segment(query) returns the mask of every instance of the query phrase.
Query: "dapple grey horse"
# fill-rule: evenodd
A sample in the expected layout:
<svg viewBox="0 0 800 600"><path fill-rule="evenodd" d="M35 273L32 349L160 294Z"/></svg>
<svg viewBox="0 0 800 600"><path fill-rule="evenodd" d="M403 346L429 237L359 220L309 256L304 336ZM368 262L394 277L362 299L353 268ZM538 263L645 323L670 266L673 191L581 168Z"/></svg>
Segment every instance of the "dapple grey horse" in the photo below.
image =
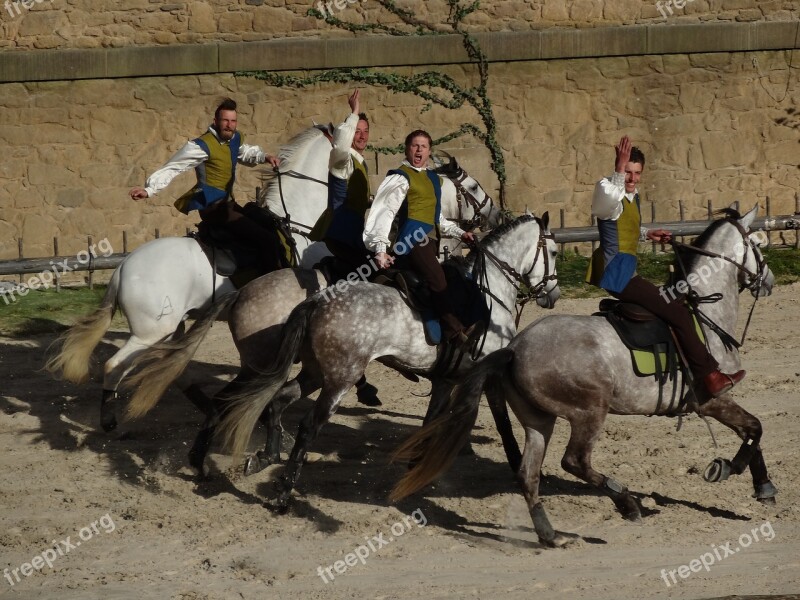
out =
<svg viewBox="0 0 800 600"><path fill-rule="evenodd" d="M221 436L235 456L245 450L256 422L267 406L308 395L321 387L321 392L314 406L303 419L283 477L283 487L276 506L282 511L286 509L308 449L322 427L335 413L343 397L363 373L370 361L377 360L402 372L424 376L432 380L432 394L429 415L435 414L452 389L454 378L463 376L475 364L470 356L465 355L455 371L447 376L436 374L437 349L426 342L420 315L409 308L396 289L359 281L337 290L334 294L318 293L302 303L293 311L284 327L281 345L270 371L245 384L243 391L229 399L220 427ZM493 306L491 318L481 352L490 352L506 345L516 332L514 306L521 287L526 287L540 306L552 307L559 294L555 274L556 245L548 231L548 218L546 213L541 219L526 215L493 231L460 263L463 270L484 283L483 294ZM303 365L298 377L286 384L291 366L299 357Z"/></svg>
<svg viewBox="0 0 800 600"><path fill-rule="evenodd" d="M564 545L570 537L554 531L538 496L541 466L556 419L560 416L570 423L571 434L561 465L567 472L591 484L610 496L625 519L639 520L640 508L625 486L591 467L591 453L608 413L623 415L670 415L666 403L661 404L655 377L638 377L632 367L630 350L622 343L612 326L601 316L544 316L519 333L506 348L485 357L454 393L442 417L423 427L398 449L396 457L422 457L392 491L394 501L419 490L450 465L474 423L481 393L488 376L498 386L525 430L526 442L518 476L540 542L553 546ZM678 250L686 267L686 279L697 295L713 302L701 304L705 334L711 351L725 373L740 369L740 355L730 336L737 324L739 292L747 288L756 297L771 294L774 278L748 228L756 215L756 207L743 217L730 209L726 218L715 221L691 246ZM722 481L732 474L741 474L749 465L757 500L773 503L777 491L770 481L759 444L763 429L758 419L737 405L728 394L713 399L696 387L687 393L688 411L714 418L734 431L744 442L733 460L715 459L703 475L708 482Z"/></svg>

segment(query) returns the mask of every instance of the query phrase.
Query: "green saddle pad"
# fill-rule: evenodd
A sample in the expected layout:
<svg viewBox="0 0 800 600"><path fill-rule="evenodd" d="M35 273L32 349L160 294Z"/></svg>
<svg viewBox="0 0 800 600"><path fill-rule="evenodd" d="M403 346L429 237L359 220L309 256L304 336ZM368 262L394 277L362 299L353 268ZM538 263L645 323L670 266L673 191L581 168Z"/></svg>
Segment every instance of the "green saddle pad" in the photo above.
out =
<svg viewBox="0 0 800 600"><path fill-rule="evenodd" d="M631 349L633 365L637 375L644 376L653 376L660 372L663 373L667 370L669 364L678 364L678 356L674 354L669 362L666 352L656 352L651 350L635 349ZM691 314L695 324L695 328L700 339L705 343L705 337L702 329L695 315ZM656 367L657 363L659 366L658 370Z"/></svg>

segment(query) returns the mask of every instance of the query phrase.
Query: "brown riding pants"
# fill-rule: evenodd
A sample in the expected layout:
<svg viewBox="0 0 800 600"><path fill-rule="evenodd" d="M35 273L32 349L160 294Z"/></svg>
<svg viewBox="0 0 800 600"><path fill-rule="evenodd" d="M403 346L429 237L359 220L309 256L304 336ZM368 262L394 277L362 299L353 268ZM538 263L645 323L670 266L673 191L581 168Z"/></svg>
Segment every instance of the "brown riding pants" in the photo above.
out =
<svg viewBox="0 0 800 600"><path fill-rule="evenodd" d="M608 292L621 301L634 303L642 306L669 324L675 332L680 347L695 378L701 378L718 369L718 363L708 351L705 345L698 336L689 311L683 302L676 300L672 301L661 294L658 287L637 275L631 279L621 293Z"/></svg>
<svg viewBox="0 0 800 600"><path fill-rule="evenodd" d="M411 267L425 280L430 290L433 307L442 322L444 338L449 339L464 329L463 325L455 315L447 290L447 281L442 267L437 258L437 244L430 239L423 244L418 244L412 247L408 256Z"/></svg>

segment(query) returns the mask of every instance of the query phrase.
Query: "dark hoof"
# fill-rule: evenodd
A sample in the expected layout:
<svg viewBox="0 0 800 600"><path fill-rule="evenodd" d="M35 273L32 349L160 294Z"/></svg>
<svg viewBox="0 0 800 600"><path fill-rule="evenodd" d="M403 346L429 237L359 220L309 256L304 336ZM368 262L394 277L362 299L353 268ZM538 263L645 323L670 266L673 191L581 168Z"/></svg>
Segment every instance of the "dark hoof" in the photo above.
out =
<svg viewBox="0 0 800 600"><path fill-rule="evenodd" d="M357 397L358 403L371 407L375 407L382 406L382 403L378 397L377 393L378 391L376 387L366 382L365 384L357 388Z"/></svg>
<svg viewBox="0 0 800 600"><path fill-rule="evenodd" d="M727 480L731 473L731 466L729 461L721 458L716 458L705 469L703 476L706 482L719 482Z"/></svg>
<svg viewBox="0 0 800 600"><path fill-rule="evenodd" d="M205 463L204 458L194 451L190 451L189 456L189 462L190 466L195 473L195 479L199 482L204 482L209 480L209 470Z"/></svg>
<svg viewBox="0 0 800 600"><path fill-rule="evenodd" d="M278 500L278 501L273 503L265 502L264 507L268 508L272 513L279 515L285 515L289 512L290 506L289 501Z"/></svg>
<svg viewBox="0 0 800 600"><path fill-rule="evenodd" d="M249 476L257 473L263 470L269 466L278 462L277 460L274 461L261 452L257 452L255 455L251 455L245 460L244 469L244 475Z"/></svg>
<svg viewBox="0 0 800 600"><path fill-rule="evenodd" d="M101 414L101 426L104 432L110 432L116 429L117 425L117 421L115 416L113 412L109 412L103 411Z"/></svg>
<svg viewBox="0 0 800 600"><path fill-rule="evenodd" d="M767 505L775 505L776 501L775 497L778 492L777 488L769 481L768 482L756 486L753 496L755 498L760 502Z"/></svg>

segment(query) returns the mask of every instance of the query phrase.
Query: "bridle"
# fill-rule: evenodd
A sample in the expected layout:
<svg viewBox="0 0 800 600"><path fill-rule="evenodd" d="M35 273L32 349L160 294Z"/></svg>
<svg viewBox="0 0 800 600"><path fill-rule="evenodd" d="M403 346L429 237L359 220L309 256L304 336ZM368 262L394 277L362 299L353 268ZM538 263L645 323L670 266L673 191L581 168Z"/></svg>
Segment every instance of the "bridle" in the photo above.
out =
<svg viewBox="0 0 800 600"><path fill-rule="evenodd" d="M482 222L486 217L481 213L488 203L493 203L491 196L483 190L485 195L483 201L478 201L474 194L465 187L462 183L470 176L459 166L455 177L448 177L453 183L456 189L457 195L458 217L457 221L463 224L463 230L470 231L476 227L483 226ZM471 206L474 212L473 216L468 220L464 220L462 216L462 200Z"/></svg>
<svg viewBox="0 0 800 600"><path fill-rule="evenodd" d="M689 290L687 297L699 318L720 336L722 340L738 348L743 345L756 304L760 296L760 292L766 278L766 262L747 231L738 220L728 217L726 221L735 227L741 236L744 250L741 263L725 255L676 241L671 242L675 251L676 261L680 267ZM682 260L679 250L684 250L694 253L726 261L730 263L747 276L747 280L739 285L739 293L746 289L753 293L755 300L750 310L746 324L740 342L700 311L697 305L703 303L714 303L722 299L722 293L716 293L701 297L692 289L688 282L688 274ZM746 267L748 251L752 251L757 270L753 271Z"/></svg>
<svg viewBox="0 0 800 600"><path fill-rule="evenodd" d="M524 307L528 302L547 296L546 289L550 281L557 281L557 276L555 269L551 274L547 254L547 240L554 240L554 233L546 232L543 222L537 217L533 217L539 226L539 233L534 256L530 269L524 273L519 272L505 261L496 256L488 247L479 242L475 241L475 247L478 253L479 267L479 279L478 284L482 291L495 300L509 312L511 311L489 288L488 278L486 274L486 259L490 260L499 270L504 277L517 291L516 305L517 305L516 323L517 327ZM541 255L544 259L544 274L541 280L536 284L532 283L530 277Z"/></svg>

